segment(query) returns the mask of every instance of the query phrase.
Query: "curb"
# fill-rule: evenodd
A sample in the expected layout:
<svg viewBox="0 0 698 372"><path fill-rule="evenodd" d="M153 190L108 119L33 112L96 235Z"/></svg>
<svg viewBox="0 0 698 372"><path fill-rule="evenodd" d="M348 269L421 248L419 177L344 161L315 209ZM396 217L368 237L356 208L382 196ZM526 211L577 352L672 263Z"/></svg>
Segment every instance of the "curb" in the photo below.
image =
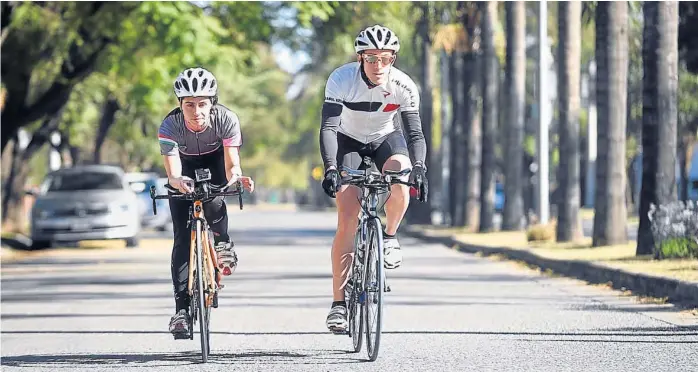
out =
<svg viewBox="0 0 698 372"><path fill-rule="evenodd" d="M504 247L491 247L477 246L461 242L451 237L440 237L430 236L409 227L404 230L410 236L431 243L439 243L450 247L455 245L459 251L471 253L479 253L485 256L496 255L501 255L511 260L518 260L545 270L550 270L557 274L578 279L597 284L610 284L614 289L623 290L631 290L634 294L661 298L665 296L670 303L694 307L698 306L698 284L675 279L643 274L633 273L584 261L574 260L560 260L541 257L529 251L513 249Z"/></svg>

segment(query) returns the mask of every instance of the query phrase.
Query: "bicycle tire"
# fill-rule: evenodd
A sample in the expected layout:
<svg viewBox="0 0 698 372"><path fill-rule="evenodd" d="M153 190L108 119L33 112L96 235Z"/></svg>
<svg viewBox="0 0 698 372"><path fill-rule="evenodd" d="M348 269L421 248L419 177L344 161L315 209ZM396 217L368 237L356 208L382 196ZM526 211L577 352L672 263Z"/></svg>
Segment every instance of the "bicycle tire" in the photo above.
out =
<svg viewBox="0 0 698 372"><path fill-rule="evenodd" d="M198 311L198 305L197 307L198 299L198 293L197 295L198 290L195 288L193 288L192 295L189 299L190 304L189 309L190 320L189 325L189 339L193 341L194 333L194 326L198 320L196 315ZM196 276L197 274L195 269L192 280L196 283Z"/></svg>
<svg viewBox="0 0 698 372"><path fill-rule="evenodd" d="M206 305L206 301L204 287L204 280L202 238L202 230L201 221L196 221L196 258L197 264L196 271L198 294L198 309L200 334L202 353L202 359L203 363L207 363L210 349L209 346L209 330L208 313Z"/></svg>
<svg viewBox="0 0 698 372"><path fill-rule="evenodd" d="M382 326L383 300L384 285L383 276L383 247L382 226L379 218L375 217L368 220L367 248L365 254L365 274L363 282L365 291L364 306L363 310L365 318L366 345L368 357L370 361L376 361L380 345ZM373 319L370 307L375 304L375 319ZM372 325L375 325L375 330L372 329Z"/></svg>
<svg viewBox="0 0 698 372"><path fill-rule="evenodd" d="M363 342L363 327L364 323L363 312L363 305L360 300L363 293L364 293L362 285L361 272L362 267L358 254L361 245L365 243L361 227L356 232L354 251L354 256L352 262L351 279L353 284L351 293L348 293L349 299L348 304L349 326L349 331L352 338L352 345L355 353L360 352Z"/></svg>

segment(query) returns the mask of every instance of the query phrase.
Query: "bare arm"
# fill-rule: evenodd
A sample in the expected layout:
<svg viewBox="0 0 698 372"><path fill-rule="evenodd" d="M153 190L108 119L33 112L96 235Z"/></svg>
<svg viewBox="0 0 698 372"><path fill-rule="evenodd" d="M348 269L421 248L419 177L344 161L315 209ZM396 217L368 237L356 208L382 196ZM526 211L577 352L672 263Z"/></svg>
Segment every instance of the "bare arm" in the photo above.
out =
<svg viewBox="0 0 698 372"><path fill-rule="evenodd" d="M182 176L182 166L181 161L178 155L164 155L164 164L166 172L168 177L168 181L172 184L172 180L178 178Z"/></svg>
<svg viewBox="0 0 698 372"><path fill-rule="evenodd" d="M188 177L182 177L182 166L181 161L178 155L164 155L164 164L165 168L168 178L168 183L173 187L177 189L183 193L187 193L192 191L193 183L188 183L190 182Z"/></svg>
<svg viewBox="0 0 698 372"><path fill-rule="evenodd" d="M254 182L251 177L242 176L242 170L240 164L239 147L235 146L225 147L224 156L225 160L226 174L229 184L231 180L236 180L241 182L242 186L250 192L254 192Z"/></svg>
<svg viewBox="0 0 698 372"><path fill-rule="evenodd" d="M229 182L234 176L242 176L242 170L240 164L239 147L235 146L230 147L225 147L224 155L225 161L226 177Z"/></svg>

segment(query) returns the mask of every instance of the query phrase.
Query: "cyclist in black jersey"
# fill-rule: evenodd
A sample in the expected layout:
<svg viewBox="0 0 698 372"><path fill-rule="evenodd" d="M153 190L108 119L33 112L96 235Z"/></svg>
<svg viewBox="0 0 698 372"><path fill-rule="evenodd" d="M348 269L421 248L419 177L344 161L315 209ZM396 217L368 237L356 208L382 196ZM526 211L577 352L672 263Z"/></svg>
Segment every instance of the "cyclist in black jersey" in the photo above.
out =
<svg viewBox="0 0 698 372"><path fill-rule="evenodd" d="M208 168L211 172L211 183L218 185L231 184L239 179L247 191L253 192L254 184L252 178L242 176L239 153L239 148L242 144L240 125L237 115L227 108L217 102L217 81L212 73L202 68L188 68L181 73L174 82L174 91L179 101L179 107L170 112L162 122L158 134L160 149L170 185L183 193L192 192L195 168ZM171 333L188 335L190 318L188 311L189 300L187 290L190 238L190 231L187 225L190 202L182 200L169 200L172 217L174 240L171 262L172 279L174 289L176 312L170 321L169 328ZM228 224L226 205L222 196L204 204L204 212L213 232L215 248L218 254L219 270L225 275L232 275L237 265L237 257L233 247L234 245L227 232Z"/></svg>

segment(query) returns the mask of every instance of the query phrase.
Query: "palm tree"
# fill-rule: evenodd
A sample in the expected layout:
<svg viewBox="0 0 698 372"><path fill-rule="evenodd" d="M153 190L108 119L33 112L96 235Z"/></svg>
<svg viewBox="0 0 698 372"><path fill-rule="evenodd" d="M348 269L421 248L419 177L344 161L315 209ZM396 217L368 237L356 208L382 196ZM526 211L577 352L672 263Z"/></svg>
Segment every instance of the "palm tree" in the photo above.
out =
<svg viewBox="0 0 698 372"><path fill-rule="evenodd" d="M465 159L458 171L465 175L465 182L461 186L465 187L463 218L464 225L475 228L479 225L480 215L480 187L481 169L482 123L480 119L478 102L481 94L480 78L482 69L481 47L481 40L478 36L482 26L482 10L480 5L474 2L464 2L462 17L463 26L467 36L466 53L462 55L463 98L462 111L463 115L462 126L462 134L465 138L461 143L465 145L463 154Z"/></svg>
<svg viewBox="0 0 698 372"><path fill-rule="evenodd" d="M627 96L628 50L628 1L614 1L612 2L599 2L596 11L596 44L598 125L597 129L598 147L596 175L595 211L592 246L598 246L624 243L627 239L627 217L625 200L626 174L626 134L627 114L626 110Z"/></svg>
<svg viewBox="0 0 698 372"><path fill-rule="evenodd" d="M432 72L434 65L434 59L432 55L432 41L429 33L431 20L432 6L427 2L421 2L418 6L422 12L422 16L417 29L417 35L422 39L420 58L421 58L420 101L420 113L423 131L426 142L427 149L431 149L432 137L433 99L432 91L433 85L433 76ZM409 214L411 222L417 224L431 224L432 220L431 215L431 198L428 198L427 203L411 203ZM433 179L433 174L440 171L436 168L430 169L432 155L427 150L426 164L428 171L427 176L429 180Z"/></svg>
<svg viewBox="0 0 698 372"><path fill-rule="evenodd" d="M508 1L505 5L506 11L506 27L507 37L505 86L509 88L506 93L507 109L506 134L505 159L512 160L504 162L505 181L504 186L505 201L503 215L502 230L518 230L522 228L523 212L523 161L512 161L516 159L523 159L525 89L526 58L525 51L525 35L526 31L525 10L525 3Z"/></svg>
<svg viewBox="0 0 698 372"><path fill-rule="evenodd" d="M572 241L583 237L579 212L581 200L579 182L580 175L579 124L580 102L581 18L582 2L559 2L558 7L558 25L559 33L558 56L558 67L559 127L559 164L557 173L560 191L560 195L558 199L556 241Z"/></svg>
<svg viewBox="0 0 698 372"><path fill-rule="evenodd" d="M482 8L482 37L483 55L482 66L483 72L482 77L483 101L482 124L482 153L480 205L480 217L479 232L486 232L493 230L494 204L494 193L495 151L495 141L497 121L497 102L499 81L498 76L498 63L496 58L494 42L494 28L497 21L497 1L488 1L480 4Z"/></svg>
<svg viewBox="0 0 698 372"><path fill-rule="evenodd" d="M640 206L640 223L638 229L637 255L652 254L654 242L648 217L650 204L661 205L677 200L675 169L677 149L677 101L678 79L678 3L674 1L668 2L645 2L643 7L644 19L643 42L643 67L644 71L643 82L643 118L642 127L643 167Z"/></svg>

